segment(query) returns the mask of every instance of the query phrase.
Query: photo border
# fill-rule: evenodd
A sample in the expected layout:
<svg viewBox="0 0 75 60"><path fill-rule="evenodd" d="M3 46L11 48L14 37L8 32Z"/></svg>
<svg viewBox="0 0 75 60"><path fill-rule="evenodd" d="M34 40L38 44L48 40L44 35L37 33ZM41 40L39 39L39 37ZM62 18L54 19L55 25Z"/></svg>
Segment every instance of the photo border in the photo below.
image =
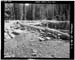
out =
<svg viewBox="0 0 75 60"><path fill-rule="evenodd" d="M71 24L73 24L73 33L72 34L73 35L73 43L70 42L70 58L46 58L44 57L44 59L74 59L74 2L73 1L1 1L1 59L43 59L43 58L33 58L31 57L31 58L30 57L24 58L24 57L21 58L21 57L9 57L9 58L6 58L4 57L4 5L5 3L32 3L32 4L70 4L71 7L70 7L70 27L71 27ZM71 31L71 28L70 28L70 31ZM70 37L71 37L71 36ZM70 38L71 39L71 38ZM72 49L71 49L72 48Z"/></svg>

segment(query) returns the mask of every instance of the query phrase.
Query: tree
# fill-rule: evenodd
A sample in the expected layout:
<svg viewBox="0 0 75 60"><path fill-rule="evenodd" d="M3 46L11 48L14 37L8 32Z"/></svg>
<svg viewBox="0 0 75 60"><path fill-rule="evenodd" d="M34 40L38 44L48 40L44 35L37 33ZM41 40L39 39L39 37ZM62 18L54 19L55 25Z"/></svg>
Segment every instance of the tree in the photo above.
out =
<svg viewBox="0 0 75 60"><path fill-rule="evenodd" d="M15 3L14 4L13 8L14 6L14 14L15 20L19 20L20 18L19 8L19 4Z"/></svg>

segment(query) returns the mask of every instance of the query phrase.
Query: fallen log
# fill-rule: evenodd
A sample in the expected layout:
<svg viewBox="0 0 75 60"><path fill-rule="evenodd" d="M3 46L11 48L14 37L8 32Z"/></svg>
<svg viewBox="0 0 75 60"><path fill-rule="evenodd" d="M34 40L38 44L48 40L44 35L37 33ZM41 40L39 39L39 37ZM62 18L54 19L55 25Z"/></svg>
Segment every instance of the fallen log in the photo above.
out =
<svg viewBox="0 0 75 60"><path fill-rule="evenodd" d="M70 35L67 33L62 32L59 30L54 29L46 27L43 27L30 25L20 23L20 24L25 26L26 27L27 27L38 30L45 30L50 32L58 36L60 36L57 34L60 34L61 37L61 35L67 37L65 38L70 38Z"/></svg>
<svg viewBox="0 0 75 60"><path fill-rule="evenodd" d="M67 33L65 33L55 29L46 28L46 30L54 32L58 34L62 34L68 36L68 37L71 36Z"/></svg>

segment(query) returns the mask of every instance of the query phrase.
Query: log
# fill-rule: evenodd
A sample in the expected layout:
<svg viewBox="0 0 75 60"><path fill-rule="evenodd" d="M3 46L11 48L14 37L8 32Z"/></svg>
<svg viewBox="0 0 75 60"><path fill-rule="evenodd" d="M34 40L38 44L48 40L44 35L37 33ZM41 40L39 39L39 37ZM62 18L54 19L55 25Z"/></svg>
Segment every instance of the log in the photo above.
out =
<svg viewBox="0 0 75 60"><path fill-rule="evenodd" d="M53 33L57 35L59 34L63 35L67 37L69 37L71 36L67 33L62 32L59 30L54 29L46 27L43 27L30 25L20 23L20 24L25 26L26 27L33 28L34 29L45 30Z"/></svg>

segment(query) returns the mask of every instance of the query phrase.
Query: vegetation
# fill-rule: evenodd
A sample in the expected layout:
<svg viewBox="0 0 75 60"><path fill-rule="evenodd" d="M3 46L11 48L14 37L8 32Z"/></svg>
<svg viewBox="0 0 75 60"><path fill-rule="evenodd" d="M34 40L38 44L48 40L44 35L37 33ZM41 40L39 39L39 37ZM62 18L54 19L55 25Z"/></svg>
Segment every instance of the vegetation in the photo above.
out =
<svg viewBox="0 0 75 60"><path fill-rule="evenodd" d="M15 3L9 3L11 4L7 3L5 5L5 20L41 20L45 19L48 20L55 19L59 21L69 21L70 19L70 4L23 4L19 3L21 4Z"/></svg>

